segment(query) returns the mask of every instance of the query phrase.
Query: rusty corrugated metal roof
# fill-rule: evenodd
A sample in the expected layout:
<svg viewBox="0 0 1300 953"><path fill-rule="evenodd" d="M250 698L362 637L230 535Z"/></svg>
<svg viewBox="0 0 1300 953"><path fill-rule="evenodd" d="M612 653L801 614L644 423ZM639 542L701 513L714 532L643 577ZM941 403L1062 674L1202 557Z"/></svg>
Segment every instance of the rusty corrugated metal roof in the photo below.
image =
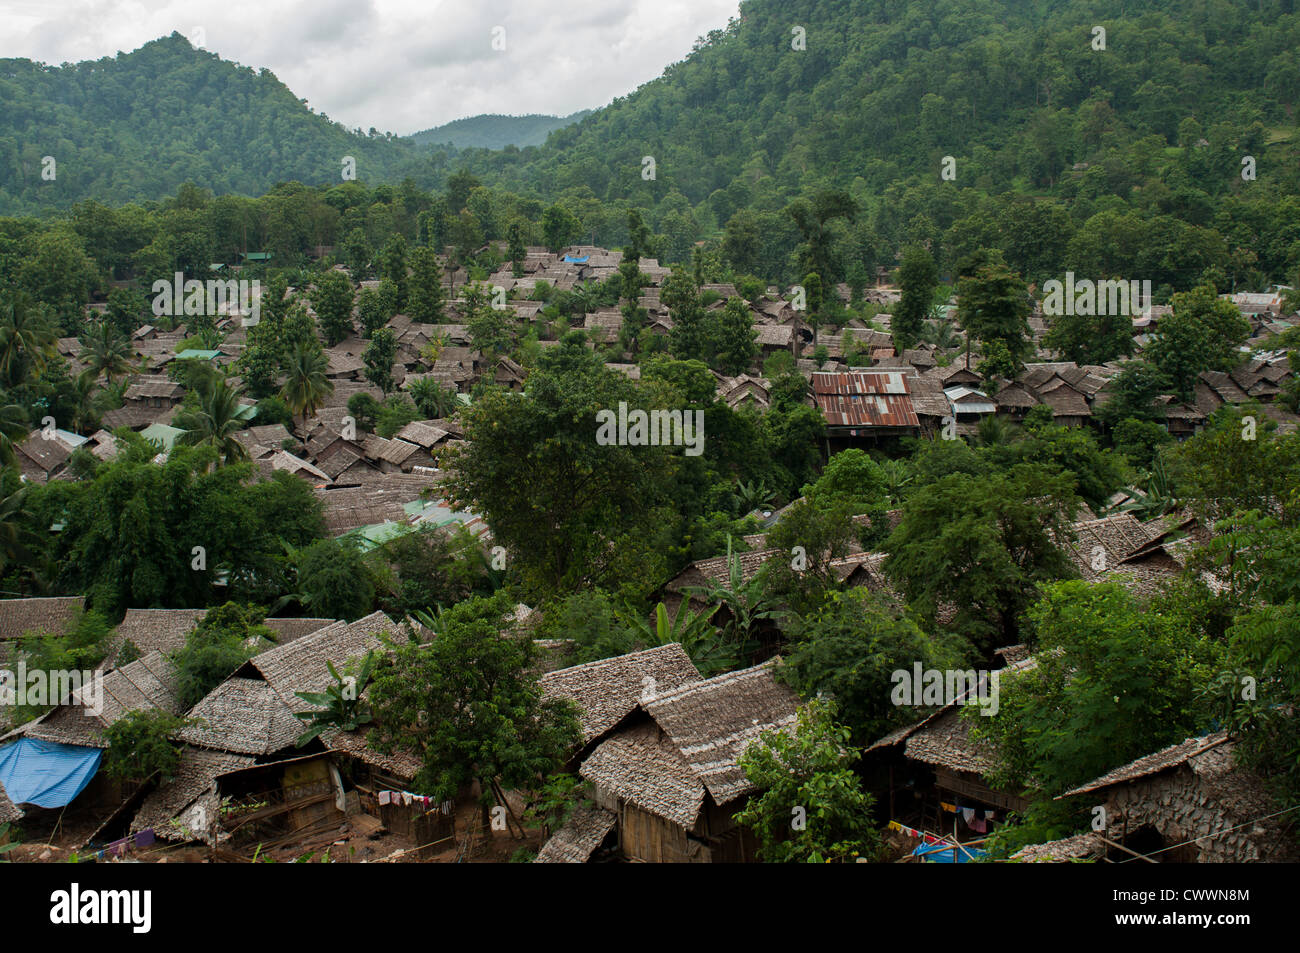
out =
<svg viewBox="0 0 1300 953"><path fill-rule="evenodd" d="M919 421L912 404L907 379L902 371L862 371L842 373L813 373L812 387L816 404L830 427L919 428Z"/></svg>

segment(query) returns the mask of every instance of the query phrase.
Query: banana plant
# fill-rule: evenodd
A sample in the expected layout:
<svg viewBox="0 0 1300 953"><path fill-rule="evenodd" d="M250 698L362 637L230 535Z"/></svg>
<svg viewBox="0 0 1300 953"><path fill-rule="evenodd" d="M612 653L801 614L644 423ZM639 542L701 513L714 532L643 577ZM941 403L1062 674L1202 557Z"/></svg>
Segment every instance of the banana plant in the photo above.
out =
<svg viewBox="0 0 1300 953"><path fill-rule="evenodd" d="M654 625L630 605L625 605L624 615L629 625L635 632L639 643L649 646L661 646L679 642L686 653L701 672L708 676L734 668L738 662L734 649L709 621L709 615L692 612L684 601L671 619L664 603L660 602L656 607Z"/></svg>
<svg viewBox="0 0 1300 953"><path fill-rule="evenodd" d="M372 716L362 696L372 677L380 655L372 649L360 661L355 676L341 674L332 662L326 661L327 668L334 681L324 692L295 692L296 696L319 708L315 711L295 714L309 729L296 740L296 746L301 748L326 730L354 731L359 727L372 721Z"/></svg>

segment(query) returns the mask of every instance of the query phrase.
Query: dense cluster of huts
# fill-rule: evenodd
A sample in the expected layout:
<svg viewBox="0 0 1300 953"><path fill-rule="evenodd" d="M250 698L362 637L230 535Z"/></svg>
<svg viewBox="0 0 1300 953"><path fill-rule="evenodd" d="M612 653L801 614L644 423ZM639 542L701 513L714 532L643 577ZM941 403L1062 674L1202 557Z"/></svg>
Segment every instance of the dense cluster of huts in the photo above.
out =
<svg viewBox="0 0 1300 953"><path fill-rule="evenodd" d="M375 614L351 623L325 619L268 619L279 641L247 662L190 710L179 710L169 654L180 648L204 610L130 609L116 631L115 648L101 664L106 705L94 715L75 693L33 723L7 727L0 749L21 744L23 756L66 765L71 750L88 776L72 798L34 803L12 799L0 784L0 820L39 826L68 847L198 842L223 859L246 860L258 851L327 849L341 843L366 859L467 859L501 833L486 823L476 788L437 805L409 791L420 764L407 755L378 753L362 732L329 731L300 749L302 693L325 690L329 668L386 646L379 635L410 623ZM581 716L582 740L566 766L589 785L592 796L540 845L539 863L617 859L650 862L729 862L755 859L755 843L733 817L753 791L737 760L760 734L793 726L798 699L775 676L780 659L705 679L679 645L674 644L569 667L560 644L540 680L544 693L572 701ZM826 417L828 449L904 435L971 432L987 416L1017 419L1044 405L1059 424L1081 426L1105 403L1118 367L1056 362L1040 345L1048 324L1037 313L1030 321L1040 353L1015 379L991 389L974 370L965 342L894 351L887 312L837 328L812 328L790 303L774 294L749 306L762 358L785 351L811 384L809 400ZM356 334L327 350L334 392L301 429L251 423L238 435L262 473L285 470L309 482L322 502L330 534L377 537L397 526L462 524L483 536L484 521L423 492L440 480L439 453L464 438L454 417L411 422L389 439L354 431L346 406L355 393L383 394L363 379L363 340ZM1267 823L1246 824L1267 800L1258 779L1232 764L1233 740L1220 733L1171 746L1070 792L1096 798L1110 813L1109 830L1023 850L1023 861L1087 859L1139 854L1186 860L1285 859L1290 841ZM929 830L967 842L1026 806L1025 792L995 790L984 780L995 755L972 740L958 705L950 704L879 740L866 751L862 767L878 795L879 820L910 834ZM107 461L118 451L110 430L125 426L157 441L164 456L180 433L171 423L186 391L166 373L184 333L145 326L132 340L142 367L95 435L35 432L14 449L26 480L69 479L68 459L81 446ZM1112 576L1144 591L1184 570L1189 546L1211 531L1191 517L1175 516L1143 523L1130 516L1085 514L1062 542L1085 580ZM429 376L463 396L482 379L519 389L527 371L509 358L486 360L472 345L453 298L445 325L421 325L400 314L390 322L400 348L392 373L400 388ZM129 711L154 709L187 717L181 766L176 778L162 785L113 782L98 771L105 729ZM1230 373L1202 373L1190 404L1166 400L1169 432L1190 435L1221 405L1257 400L1287 428L1295 418L1272 403L1290 369L1285 354L1257 352ZM506 291L519 321L537 322L542 305L527 298L541 281L563 290L616 274L620 257L604 249L576 246L557 253L530 247L519 279L507 267L488 280ZM10 663L19 638L65 631L81 607L80 597L0 600L0 668ZM694 562L663 587L659 596L673 613L702 584L726 581L730 566L720 557ZM884 555L855 546L832 566L842 583L893 594L880 568ZM716 375L718 397L734 408L768 408L771 383L757 369L735 377ZM1254 345L1287 326L1274 295L1233 298L1255 328ZM658 296L668 269L642 259L650 334L668 334L673 318ZM619 309L602 309L580 319L594 346L617 342L623 319ZM227 365L240 357L246 332L234 314L221 322L226 338L199 358ZM783 551L767 548L760 533L738 557L745 580ZM1132 322L1139 351L1167 311L1154 307ZM1035 664L1021 645L997 653L1010 673ZM738 296L734 286L708 285L713 309ZM898 292L876 287L867 299L888 309ZM640 368L615 354L611 366L635 378ZM75 365L78 342L68 338L58 347Z"/></svg>

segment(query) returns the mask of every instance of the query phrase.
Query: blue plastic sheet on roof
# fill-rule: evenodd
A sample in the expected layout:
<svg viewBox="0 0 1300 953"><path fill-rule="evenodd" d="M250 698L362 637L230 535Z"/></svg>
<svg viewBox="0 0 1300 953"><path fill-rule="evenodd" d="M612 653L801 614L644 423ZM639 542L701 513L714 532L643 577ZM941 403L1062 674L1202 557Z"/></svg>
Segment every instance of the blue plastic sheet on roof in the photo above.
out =
<svg viewBox="0 0 1300 953"><path fill-rule="evenodd" d="M954 851L957 855L956 863L966 863L985 856L986 852L977 848L967 847L954 850L953 845L933 844L921 844L912 853L927 862L954 863Z"/></svg>
<svg viewBox="0 0 1300 953"><path fill-rule="evenodd" d="M13 804L31 804L45 808L61 807L70 803L84 790L99 768L103 751L97 748L69 745L29 738L23 738L0 749L0 781Z"/></svg>
<svg viewBox="0 0 1300 953"><path fill-rule="evenodd" d="M579 257L566 255L563 259L564 262L569 263L586 263L590 256L585 256Z"/></svg>

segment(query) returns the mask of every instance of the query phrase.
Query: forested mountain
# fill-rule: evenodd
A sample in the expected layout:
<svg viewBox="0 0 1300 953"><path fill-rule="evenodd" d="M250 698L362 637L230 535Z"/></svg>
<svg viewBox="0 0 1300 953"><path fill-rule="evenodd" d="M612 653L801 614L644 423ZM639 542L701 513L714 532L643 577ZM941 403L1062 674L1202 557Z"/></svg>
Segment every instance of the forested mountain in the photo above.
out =
<svg viewBox="0 0 1300 953"><path fill-rule="evenodd" d="M1289 279L1300 256L1300 168L1294 106L1300 91L1300 20L1293 0L967 0L747 1L733 22L701 39L689 56L637 91L554 133L540 148L459 150L352 133L305 108L275 77L221 61L175 35L118 58L57 69L8 60L0 98L10 107L0 128L0 212L61 207L88 196L111 203L170 195L186 179L213 191L262 194L280 180L336 185L342 155L356 155L359 178L371 185L409 178L421 188L441 190L456 170L499 192L561 205L575 216L587 241L615 247L627 242L626 209L644 208L662 261L683 262L703 239L739 271L790 281L814 266L832 281L870 274L912 242L930 246L943 273L981 246L997 248L1013 268L1036 283L1065 270L1149 277L1163 300L1218 268L1226 287ZM60 157L58 187L39 178L42 155ZM487 238L504 237L504 216L472 222Z"/></svg>
<svg viewBox="0 0 1300 953"><path fill-rule="evenodd" d="M343 156L355 157L358 177L398 178L415 158L416 146L395 137L362 135L312 111L272 74L221 60L215 53L193 48L185 38L175 33L127 54L53 68L24 59L0 59L0 213L66 207L86 197L113 204L164 197L188 179L220 193L262 194L283 179L315 183L341 180ZM54 157L54 180L42 178L44 156Z"/></svg>
<svg viewBox="0 0 1300 953"><path fill-rule="evenodd" d="M524 147L542 145L552 131L566 127L582 120L592 110L582 110L563 117L537 114L514 116L495 114L481 115L464 118L412 134L409 138L418 144L447 144L462 148L504 149L508 146Z"/></svg>
<svg viewBox="0 0 1300 953"><path fill-rule="evenodd" d="M479 176L524 193L587 195L653 209L652 224L681 244L728 224L737 266L763 275L784 271L798 232L785 208L790 199L826 188L845 188L863 211L856 218L863 261L869 267L914 239L947 251L945 265L992 238L1031 277L1057 266L1078 229L1078 267L1109 270L1115 259L1168 285L1192 280L1212 260L1276 275L1297 240L1300 182L1294 106L1300 91L1300 23L1293 0L1084 0L865 0L861 2L749 0L733 22L701 39L690 56L647 85L556 135L536 154L471 153L468 166ZM1242 181L1244 156L1257 160L1258 181ZM955 158L955 181L940 180L944 156ZM655 157L655 178L642 178L644 156ZM1094 26L1105 28L1105 49L1095 49ZM1103 255L1096 240L1104 235L1113 248Z"/></svg>

